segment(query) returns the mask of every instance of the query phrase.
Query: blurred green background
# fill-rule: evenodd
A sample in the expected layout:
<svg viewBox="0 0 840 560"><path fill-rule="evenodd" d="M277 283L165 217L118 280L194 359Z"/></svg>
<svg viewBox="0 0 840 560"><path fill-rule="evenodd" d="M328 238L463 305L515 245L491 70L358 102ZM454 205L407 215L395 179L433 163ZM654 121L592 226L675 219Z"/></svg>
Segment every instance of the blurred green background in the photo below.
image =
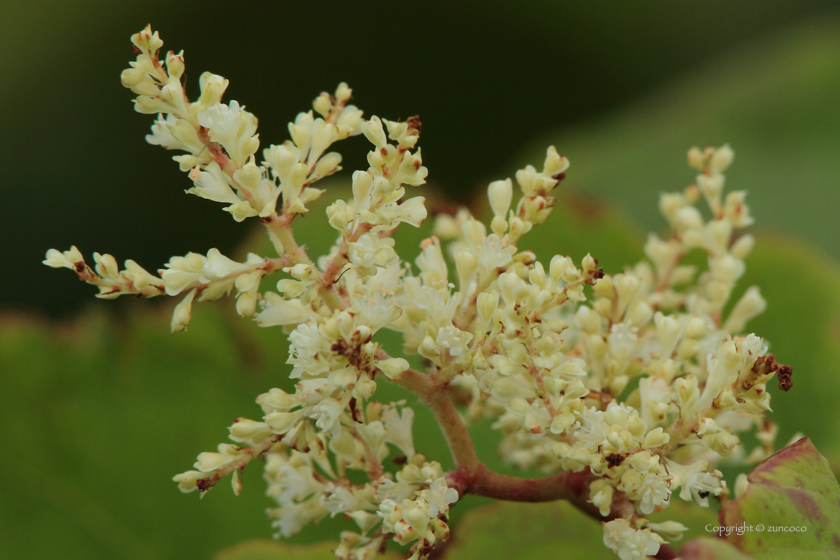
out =
<svg viewBox="0 0 840 560"><path fill-rule="evenodd" d="M770 340L781 362L794 364L795 391L774 397L775 416L782 422L781 443L801 430L839 467L840 427L832 390L840 390L840 271L835 263L840 247L840 15L835 2L812 0L569 3L531 0L514 4L501 1L343 4L311 1L251 3L241 8L218 2L127 2L44 0L0 5L0 152L5 212L0 227L5 275L0 276L0 473L0 558L204 559L240 540L272 534L263 510L268 505L257 469L245 473L245 493L237 499L223 486L203 499L179 495L169 477L188 468L197 452L214 447L235 416L257 414L253 396L281 383L286 347L278 330L259 330L231 314L232 302L198 306L194 323L181 337L168 335L168 301L99 301L69 273L40 266L46 248L76 245L86 254L105 251L155 270L172 256L216 247L231 255L253 231L235 222L215 204L182 194L190 185L166 152L144 143L152 118L135 113L118 76L134 56L127 38L150 21L170 49L185 50L190 92L205 69L232 80L226 98L240 101L259 117L263 145L286 139L286 124L320 92L347 80L364 112L394 119L419 114L423 122L422 150L431 186L448 199L466 203L491 180L509 176L526 161L539 164L549 142L572 161L559 209L533 243L543 257L559 252L579 257L591 250L612 273L638 257L643 232L664 228L655 206L659 192L680 189L694 180L683 159L688 146L731 143L737 154L726 186L748 190L761 242L743 284L758 283L769 301L768 313L750 326ZM365 141L342 144L346 180L353 169L364 168ZM337 535L337 521L299 536L300 543ZM446 463L446 452L435 437L422 437L422 450ZM488 441L485 459L499 467L486 425L476 435ZM481 501L472 499L455 509L456 519ZM316 236L321 229L312 219L300 227ZM331 238L308 243L323 248Z"/></svg>
<svg viewBox="0 0 840 560"><path fill-rule="evenodd" d="M552 142L573 161L568 185L609 199L638 215L645 227L659 226L654 200L660 191L681 187L692 179L683 162L688 145L731 142L738 155L730 184L755 191L751 201L762 224L808 238L836 256L840 255L840 222L832 217L838 206L840 60L835 3L829 0L789 0L677 2L560 2L531 0L514 5L506 2L340 3L309 1L256 2L239 9L222 2L135 2L34 0L0 3L0 118L5 214L0 226L6 265L15 271L0 277L0 305L68 317L88 301L88 292L37 264L47 248L77 245L85 252L109 252L119 259L133 258L153 271L174 254L238 246L246 233L212 204L181 194L190 185L164 151L144 143L152 119L132 111L132 95L119 84L119 73L133 57L128 37L150 21L162 35L166 49L185 50L189 90L196 92L198 75L207 69L231 79L227 97L242 102L259 117L262 143L279 143L287 137L286 124L320 92L349 81L362 110L394 119L419 114L424 124L422 146L430 182L461 202L495 178L510 176L516 168L512 155L524 152L537 136ZM364 165L365 142L344 144L346 174Z"/></svg>

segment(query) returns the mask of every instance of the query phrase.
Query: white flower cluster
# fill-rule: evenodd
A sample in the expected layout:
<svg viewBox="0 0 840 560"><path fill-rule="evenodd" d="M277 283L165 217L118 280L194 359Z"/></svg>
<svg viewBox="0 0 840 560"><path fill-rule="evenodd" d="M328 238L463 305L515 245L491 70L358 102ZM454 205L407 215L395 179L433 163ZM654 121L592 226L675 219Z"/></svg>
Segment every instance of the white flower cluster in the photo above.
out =
<svg viewBox="0 0 840 560"><path fill-rule="evenodd" d="M240 469L263 455L269 494L280 506L270 512L281 535L288 536L328 515L342 515L356 522L359 532L344 532L336 552L339 558L373 559L389 537L411 548L412 559L423 558L449 536L448 508L472 488L487 488L463 423L491 416L502 436L501 453L517 466L583 474L588 502L606 521L604 542L624 560L648 557L686 528L674 522L650 524L644 516L668 506L672 492L706 507L709 496L727 495L726 485L714 466L722 457L743 458L738 433L756 427L763 445L747 458L756 462L772 451L773 425L763 419L770 402L766 384L775 373L783 389L790 388L790 367L778 365L760 337L741 334L747 322L766 307L756 287L750 289L724 314L754 239L734 233L752 222L742 191L723 195L724 172L734 157L729 147L690 150L689 163L699 171L696 183L681 193L663 195L659 204L673 230L667 239L651 235L644 249L649 260L607 276L589 254L577 265L568 256L556 255L543 265L532 252L516 247L522 235L547 219L555 201L552 194L570 163L549 147L541 171L529 166L516 173L520 200L514 205L514 181L491 182L487 190L493 215L489 228L466 210L438 216L433 236L423 241L415 269L401 260L391 235L402 222L418 227L427 216L422 196L405 200L405 185L422 186L427 174L417 145L421 126L416 116L399 123L374 117L364 122L345 83L332 95L322 94L288 126L292 140L263 150L264 162L257 164L256 119L235 101L221 103L228 80L205 72L198 101L189 103L182 84L183 56L171 53L159 61L160 38L148 28L131 39L141 54L123 74L123 84L137 94L136 110L158 115L148 142L186 153L175 157L195 185L187 192L226 204L236 221L259 215L279 256L250 255L240 264L215 251L172 258L157 278L129 260L120 272L113 257L96 254L96 271L89 268L78 251L49 251L45 265L72 268L81 279L99 286L102 297L187 294L173 315L173 332L188 326L192 301L215 300L237 288L237 311L266 327L282 325L289 334L294 394L275 388L257 398L264 414L260 420L238 419L230 428L231 443L199 456L194 469L175 477L181 490L205 492L227 474L238 494ZM373 144L368 169L352 175L352 199L333 202L325 213L338 238L330 252L314 262L292 236L291 223L323 192L310 185L338 170L341 156L327 151L334 142L360 132ZM431 407L450 443L459 470L449 473L415 451L411 430L413 411L402 403L383 405L372 398L382 378L414 391ZM405 356L420 354L430 366L426 374L411 369L406 358L388 356L376 339L382 328L402 333ZM682 262L689 253L705 253L708 265L699 270ZM259 290L262 277L283 271L274 291ZM383 462L397 448L400 470L390 473ZM369 481L362 484L350 471L364 473ZM705 198L709 218L695 205ZM464 409L456 413L450 393Z"/></svg>
<svg viewBox="0 0 840 560"><path fill-rule="evenodd" d="M383 406L375 402L370 404L364 414L356 413L357 424L352 418L346 417L337 435L329 439L325 434L316 435L317 446L304 453L281 444L274 447L266 457L265 476L269 483L268 495L276 500L279 507L269 511L281 535L287 537L296 533L307 523L316 522L327 516L341 515L354 521L361 532L344 531L336 555L341 558L368 558L375 555L383 545L384 535L392 534L394 540L403 545L412 544L413 559L427 555L438 541L449 539L449 529L446 523L450 506L458 500L458 492L448 486L439 463L426 461L424 456L414 452L411 430L413 411L409 409L398 410L396 406ZM402 452L405 464L396 474L384 473L380 462L389 455L388 443ZM365 484L352 484L345 475L347 469L367 470L371 480ZM334 455L334 464L330 459L327 449Z"/></svg>

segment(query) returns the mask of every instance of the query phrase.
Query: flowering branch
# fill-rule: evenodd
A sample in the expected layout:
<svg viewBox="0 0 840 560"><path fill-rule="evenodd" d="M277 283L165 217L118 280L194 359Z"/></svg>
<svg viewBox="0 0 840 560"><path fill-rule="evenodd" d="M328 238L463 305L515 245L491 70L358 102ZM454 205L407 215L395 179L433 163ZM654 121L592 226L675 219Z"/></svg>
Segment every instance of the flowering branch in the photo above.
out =
<svg viewBox="0 0 840 560"><path fill-rule="evenodd" d="M555 255L544 264L534 253L516 247L523 235L547 220L555 202L552 192L564 178L570 162L550 146L540 171L529 165L515 173L520 199L514 204L514 180L493 181L486 190L493 216L488 226L464 209L437 218L433 235L423 241L414 266L401 260L392 235L401 224L419 227L427 216L424 197L406 198L406 190L424 184L427 173L418 146L421 124L416 116L402 122L362 117L346 84L320 96L289 125L290 140L260 149L256 117L235 101L221 102L229 81L210 73L201 74L199 99L190 102L183 86L184 53L161 55L162 40L149 27L131 37L138 55L121 79L134 94L137 112L157 115L147 142L180 152L173 158L194 186L186 192L222 204L236 222L258 217L278 253L275 258L251 254L241 263L214 250L174 257L155 276L130 260L121 271L112 255L93 254L97 265L90 269L77 249L47 252L46 265L72 269L80 279L100 288L99 297L176 295L183 298L173 312L172 331L188 328L193 302L217 300L236 289L236 311L263 327L282 326L288 336L293 394L276 388L257 397L262 419L238 418L228 430L233 443L199 455L195 469L174 477L182 491L204 494L229 474L235 493L240 491L239 470L262 456L269 495L279 506L269 512L280 535L289 536L331 514L353 521L359 532L343 531L337 557L374 559L389 538L410 548L411 560L425 558L450 536L448 510L466 493L529 503L565 499L604 525L604 541L622 560L676 556L665 540L677 540L687 528L676 522L651 523L646 516L669 507L673 494L707 507L709 495L726 500L729 490L714 464L720 459L759 461L774 451L775 426L764 418L771 402L765 386L775 374L783 390L791 388L791 368L777 364L761 338L744 330L747 322L764 310L765 302L754 286L733 306L727 306L755 240L734 232L753 223L742 191L723 193L724 175L734 156L728 147L689 150L688 163L698 171L695 186L661 196L660 208L673 230L665 241L652 234L645 245L646 260L607 276L589 254L577 266L569 256ZM340 170L341 155L328 151L337 141L362 134L372 144L367 169L352 173L352 198L330 203L325 216L337 239L328 254L312 259L293 234L292 224L324 191L313 185ZM415 449L412 428L414 411L403 402L383 404L373 397L383 377L412 392L434 413L451 451L456 469L448 473ZM515 467L548 471L544 478L522 479L493 472L480 462L467 425L481 418L494 418L502 456ZM388 355L379 344L383 328L401 334L404 356L418 354L428 362L428 373L411 369L406 358ZM706 252L709 267L701 271L681 264L683 256L694 250ZM744 455L739 432L754 430L761 444ZM274 290L260 286L264 276L283 272ZM703 197L713 218L706 220L696 205ZM383 461L398 449L396 473ZM367 474L367 482L357 483L352 471Z"/></svg>

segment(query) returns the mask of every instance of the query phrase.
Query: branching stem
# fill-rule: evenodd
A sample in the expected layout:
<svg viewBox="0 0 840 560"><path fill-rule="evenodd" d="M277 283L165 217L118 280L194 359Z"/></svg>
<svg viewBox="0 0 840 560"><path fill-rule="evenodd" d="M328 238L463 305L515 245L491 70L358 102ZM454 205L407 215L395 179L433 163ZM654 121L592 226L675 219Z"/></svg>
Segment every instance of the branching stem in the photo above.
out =
<svg viewBox="0 0 840 560"><path fill-rule="evenodd" d="M487 468L478 458L473 441L449 394L447 381L409 369L397 380L398 384L418 395L434 414L447 441L457 469L447 475L450 484L462 494L471 494L509 501L528 502L545 502L565 499L586 514L599 521L607 521L614 518L631 516L634 510L633 505L623 493L617 491L610 514L605 518L589 500L589 485L595 477L587 469L577 473L566 470L545 478L518 478L498 473Z"/></svg>
<svg viewBox="0 0 840 560"><path fill-rule="evenodd" d="M241 470L245 468L250 461L268 451L283 437L280 435L272 435L255 445L244 449L238 459L227 464L214 471L210 476L197 481L197 487L202 494L206 492L215 485L218 481L237 470Z"/></svg>

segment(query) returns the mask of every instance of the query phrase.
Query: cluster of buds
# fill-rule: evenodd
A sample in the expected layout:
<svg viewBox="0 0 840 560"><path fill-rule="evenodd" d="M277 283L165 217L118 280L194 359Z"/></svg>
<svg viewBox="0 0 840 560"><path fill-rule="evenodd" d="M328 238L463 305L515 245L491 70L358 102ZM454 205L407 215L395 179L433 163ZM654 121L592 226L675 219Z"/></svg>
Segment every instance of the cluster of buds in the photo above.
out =
<svg viewBox="0 0 840 560"><path fill-rule="evenodd" d="M411 559L424 558L449 535L448 510L466 492L528 501L566 497L605 525L604 543L625 560L656 554L664 543L678 538L685 527L676 522L650 523L645 516L668 507L672 493L706 507L710 496L725 499L729 492L716 466L721 460L757 462L772 452L775 427L764 418L770 399L766 385L775 373L783 390L790 389L790 368L776 363L763 340L742 330L766 305L753 286L724 314L754 238L735 233L752 222L742 191L723 194L724 174L734 155L728 147L689 150L688 162L699 171L696 183L681 193L662 195L659 206L673 229L669 238L648 237L645 261L608 276L588 254L580 263L558 254L543 264L534 253L516 248L521 237L550 217L555 189L570 163L550 146L540 172L531 165L515 173L520 197L514 206L514 180L492 181L487 190L493 217L488 227L466 209L439 216L413 267L397 254L392 234L402 222L418 228L427 217L423 197L405 198L406 186L422 186L427 174L417 145L421 126L416 116L401 122L362 117L346 84L313 100L313 111L299 114L289 128L291 140L264 149L261 164L254 159L259 147L256 118L235 101L221 102L228 80L203 73L199 100L190 103L183 87L184 55L170 53L160 62L161 40L148 28L131 37L139 56L123 74L123 84L137 94L135 109L158 116L147 141L181 153L174 157L194 185L188 192L223 204L236 221L258 216L276 249L276 257L251 256L238 263L216 251L173 258L155 277L130 260L121 272L112 256L95 254L96 270L89 269L78 250L48 252L45 265L74 269L80 279L100 287L100 297L185 295L173 314L172 331L187 328L193 302L217 299L237 289L237 312L265 327L283 326L289 337L294 394L276 388L256 398L264 414L259 420L240 418L229 428L232 443L199 455L194 469L174 477L182 491L204 493L228 475L237 494L242 487L238 472L258 456L264 458L268 493L279 505L270 512L280 535L289 536L331 514L355 521L357 531L344 531L335 552L339 558L374 559L389 538L410 548ZM366 169L352 174L352 199L335 201L326 210L328 224L338 233L329 253L313 261L291 233L293 220L324 192L311 185L340 169L341 155L327 151L335 141L362 133L373 146ZM412 433L413 410L403 402L384 404L372 398L383 379L415 392L435 415L451 447L456 469L448 472L415 450ZM503 456L516 467L545 469L554 475L523 482L488 471L478 460L465 426L482 418L494 418ZM428 372L413 370L405 357L390 357L379 343L382 329L401 332L404 355L424 357ZM746 454L738 433L756 430L762 445ZM586 481L581 497L561 486L565 474ZM708 266L699 271L682 260L697 250L707 255ZM263 277L283 272L275 290L260 289ZM708 220L697 206L702 197L708 207ZM394 452L398 471L385 461Z"/></svg>

